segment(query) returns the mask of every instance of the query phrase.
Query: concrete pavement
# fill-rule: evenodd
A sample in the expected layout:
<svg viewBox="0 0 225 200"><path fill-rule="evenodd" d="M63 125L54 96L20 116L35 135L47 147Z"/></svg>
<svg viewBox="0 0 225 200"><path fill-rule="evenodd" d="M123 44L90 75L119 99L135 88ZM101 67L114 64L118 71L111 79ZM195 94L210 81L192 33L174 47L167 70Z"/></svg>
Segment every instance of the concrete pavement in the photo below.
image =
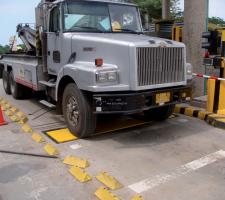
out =
<svg viewBox="0 0 225 200"><path fill-rule="evenodd" d="M94 178L99 172L105 171L114 176L123 186L122 188L112 192L122 199L129 200L140 190L144 199L151 200L159 199L164 200L170 199L177 200L188 200L192 199L205 200L220 200L225 198L224 190L225 186L225 160L223 154L225 150L225 131L209 126L203 121L189 117L181 116L159 123L153 123L149 125L102 135L83 140L78 140L66 143L57 144L45 136L42 131L65 126L62 117L55 114L55 111L50 111L39 104L37 99L16 101L10 96L6 96L0 84L0 95L29 116L29 125L39 133L49 142L55 146L60 152L60 159L25 156L0 153L0 200L45 200L49 199L60 200L91 200L97 199L93 194L102 184ZM17 123L9 123L9 125L0 127L0 150L6 150L39 154L46 154L42 147L45 145L36 143L31 139L31 135L23 132ZM88 160L90 164L86 171L92 176L93 180L87 183L79 183L69 174L67 166L63 164L61 159L68 155L74 155ZM141 188L137 186L139 183L143 184Z"/></svg>

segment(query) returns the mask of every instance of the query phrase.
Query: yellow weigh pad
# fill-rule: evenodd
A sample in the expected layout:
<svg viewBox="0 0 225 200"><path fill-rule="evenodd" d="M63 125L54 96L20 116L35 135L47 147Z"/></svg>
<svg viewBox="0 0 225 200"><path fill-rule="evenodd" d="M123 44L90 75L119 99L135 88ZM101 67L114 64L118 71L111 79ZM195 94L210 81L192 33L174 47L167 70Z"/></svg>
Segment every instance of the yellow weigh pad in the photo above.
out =
<svg viewBox="0 0 225 200"><path fill-rule="evenodd" d="M61 143L77 140L78 138L71 133L67 128L63 128L65 129L54 130L45 132L45 134L57 143Z"/></svg>
<svg viewBox="0 0 225 200"><path fill-rule="evenodd" d="M114 132L137 127L150 124L151 122L152 121L147 121L141 118L140 119L138 118L127 117L123 116L124 117L114 118L116 117L105 119L100 119L97 124L96 130L94 135L99 135ZM79 138L75 136L66 128L62 128L62 129L46 131L45 134L57 143L61 143L73 141L78 139ZM177 117L177 115L172 115L171 114L170 119Z"/></svg>
<svg viewBox="0 0 225 200"><path fill-rule="evenodd" d="M132 118L125 117L119 117L121 118L110 120L101 120L103 121L97 124L96 133L97 135L102 134L118 131L126 129L133 128L139 126L145 125L150 123L151 122Z"/></svg>

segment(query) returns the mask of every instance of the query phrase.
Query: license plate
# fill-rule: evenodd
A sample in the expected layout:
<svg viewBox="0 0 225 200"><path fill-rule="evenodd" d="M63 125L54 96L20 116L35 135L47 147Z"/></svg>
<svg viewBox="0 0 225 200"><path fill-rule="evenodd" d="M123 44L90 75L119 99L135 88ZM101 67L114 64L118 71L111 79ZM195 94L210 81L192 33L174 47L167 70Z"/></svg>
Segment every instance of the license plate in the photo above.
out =
<svg viewBox="0 0 225 200"><path fill-rule="evenodd" d="M156 104L160 104L160 105L164 104L168 102L170 102L170 96L171 96L170 92L165 92L167 93L162 93L156 94Z"/></svg>

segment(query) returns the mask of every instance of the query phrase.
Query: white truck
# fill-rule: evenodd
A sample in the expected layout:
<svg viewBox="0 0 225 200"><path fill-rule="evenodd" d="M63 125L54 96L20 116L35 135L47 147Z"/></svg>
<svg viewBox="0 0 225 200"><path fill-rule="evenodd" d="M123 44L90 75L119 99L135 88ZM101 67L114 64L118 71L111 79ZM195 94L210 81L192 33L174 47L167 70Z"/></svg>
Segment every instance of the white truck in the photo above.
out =
<svg viewBox="0 0 225 200"><path fill-rule="evenodd" d="M36 30L27 25L18 25L17 29L19 37L23 40L27 50L25 54L8 54L0 56L0 66L3 71L3 86L7 94L12 94L15 99L23 98L26 93L31 91L46 91L47 99L55 104L59 112L63 114L70 131L81 138L89 136L95 132L97 116L104 114L127 114L143 112L147 118L158 120L164 120L172 114L176 103L190 100L191 94L192 66L186 62L185 44L163 39L144 35L139 10L137 5L121 0L42 0L36 9Z"/></svg>

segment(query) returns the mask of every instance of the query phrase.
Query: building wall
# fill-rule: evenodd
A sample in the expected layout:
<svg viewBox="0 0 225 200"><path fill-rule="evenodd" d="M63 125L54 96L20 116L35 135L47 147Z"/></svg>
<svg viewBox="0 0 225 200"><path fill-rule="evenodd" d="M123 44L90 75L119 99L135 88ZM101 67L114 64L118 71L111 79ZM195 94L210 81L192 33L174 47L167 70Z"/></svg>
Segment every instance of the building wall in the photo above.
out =
<svg viewBox="0 0 225 200"><path fill-rule="evenodd" d="M184 0L184 25L185 23L184 30L184 43L186 44L187 48L187 61L191 63L192 64L194 68L194 72L200 73L204 73L205 72L205 68L202 64L202 57L204 53L204 49L203 51L201 47L202 41L202 34L206 29L206 17L208 13L206 13L206 8L207 0ZM194 85L194 96L202 96L204 93L204 80L195 78Z"/></svg>

